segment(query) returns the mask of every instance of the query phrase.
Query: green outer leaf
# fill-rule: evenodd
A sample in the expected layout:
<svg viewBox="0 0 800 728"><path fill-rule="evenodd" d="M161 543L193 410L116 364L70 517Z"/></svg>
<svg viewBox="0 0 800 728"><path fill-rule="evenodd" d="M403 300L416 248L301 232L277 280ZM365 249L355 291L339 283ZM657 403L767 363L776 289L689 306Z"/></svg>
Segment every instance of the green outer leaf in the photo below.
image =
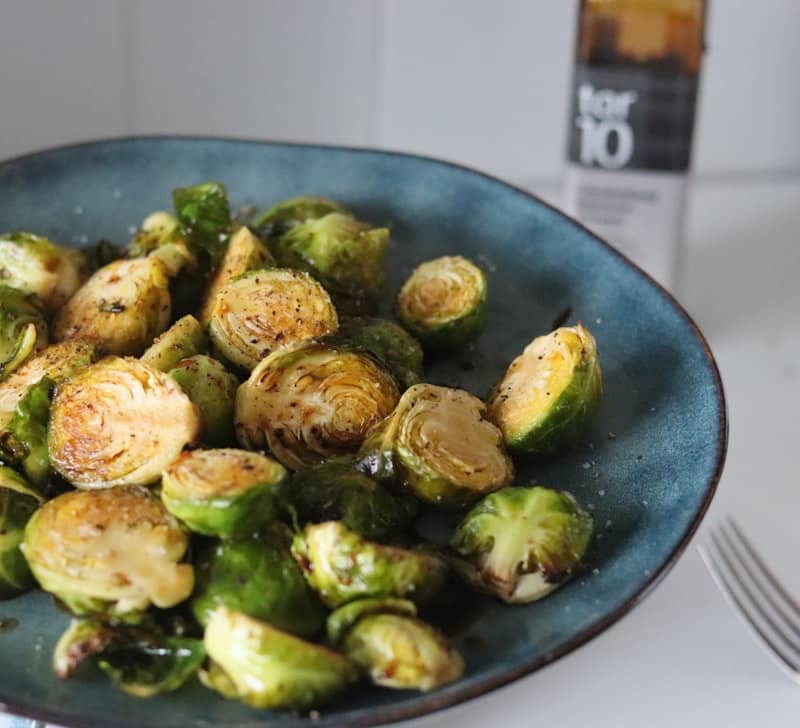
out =
<svg viewBox="0 0 800 728"><path fill-rule="evenodd" d="M35 582L20 547L24 537L25 526L42 501L41 496L31 489L21 476L9 468L0 467L0 599L12 598L34 586Z"/></svg>
<svg viewBox="0 0 800 728"><path fill-rule="evenodd" d="M267 238L274 237L283 233L295 225L322 217L333 212L347 213L348 211L337 203L328 199L316 197L298 197L285 200L275 205L260 215L253 221L252 226L261 230L265 233Z"/></svg>
<svg viewBox="0 0 800 728"><path fill-rule="evenodd" d="M290 550L291 536L285 528L277 524L260 535L255 535L247 539L210 544L201 552L196 562L196 584L190 607L199 623L205 625L215 609L222 606L268 622L279 629L304 637L314 637L322 627L325 612L317 596L308 586L302 572L293 559Z"/></svg>
<svg viewBox="0 0 800 728"><path fill-rule="evenodd" d="M333 645L337 645L350 629L356 625L360 619L368 615L388 613L413 617L417 615L416 605L411 601L405 599L391 598L367 598L354 601L340 607L329 615L326 624L326 631L328 639Z"/></svg>
<svg viewBox="0 0 800 728"><path fill-rule="evenodd" d="M36 296L5 285L0 285L0 382L20 366L34 351L46 345L48 341L48 328L43 308Z"/></svg>
<svg viewBox="0 0 800 728"><path fill-rule="evenodd" d="M206 335L198 320L193 315L186 315L175 322L164 332L157 337L141 356L142 361L163 372L168 372L176 366L181 360L198 354L205 353L208 344Z"/></svg>
<svg viewBox="0 0 800 728"><path fill-rule="evenodd" d="M183 232L192 248L205 251L214 262L218 261L224 253L231 226L231 218L226 188L220 183L209 182L188 187L174 189L172 193L176 214Z"/></svg>

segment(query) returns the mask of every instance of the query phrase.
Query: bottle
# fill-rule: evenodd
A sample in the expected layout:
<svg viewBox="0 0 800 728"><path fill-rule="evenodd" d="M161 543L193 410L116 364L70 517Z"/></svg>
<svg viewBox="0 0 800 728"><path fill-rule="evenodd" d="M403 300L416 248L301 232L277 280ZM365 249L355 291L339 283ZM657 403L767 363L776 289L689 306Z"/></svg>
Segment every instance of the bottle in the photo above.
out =
<svg viewBox="0 0 800 728"><path fill-rule="evenodd" d="M669 289L675 289L683 244L688 175L701 59L704 46L705 0L580 0L563 203L565 210L618 248Z"/></svg>

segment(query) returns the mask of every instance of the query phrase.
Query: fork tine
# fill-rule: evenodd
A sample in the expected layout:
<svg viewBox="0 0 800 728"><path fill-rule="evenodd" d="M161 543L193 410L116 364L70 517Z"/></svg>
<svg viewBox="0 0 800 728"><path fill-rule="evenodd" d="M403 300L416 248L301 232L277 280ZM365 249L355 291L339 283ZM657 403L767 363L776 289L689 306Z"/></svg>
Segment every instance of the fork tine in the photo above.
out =
<svg viewBox="0 0 800 728"><path fill-rule="evenodd" d="M711 549L701 542L697 547L699 553L715 583L730 605L757 642L767 654L789 678L800 685L800 671L794 660L785 654L780 646L776 645L771 637L756 621L751 619L749 610L736 593L735 589L718 562Z"/></svg>

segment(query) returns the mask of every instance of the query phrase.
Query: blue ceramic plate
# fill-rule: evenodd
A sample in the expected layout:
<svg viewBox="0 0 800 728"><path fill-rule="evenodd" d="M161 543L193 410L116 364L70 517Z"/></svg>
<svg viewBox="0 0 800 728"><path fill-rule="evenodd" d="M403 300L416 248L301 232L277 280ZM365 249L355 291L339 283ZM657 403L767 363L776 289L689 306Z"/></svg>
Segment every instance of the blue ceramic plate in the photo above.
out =
<svg viewBox="0 0 800 728"><path fill-rule="evenodd" d="M630 262L575 222L528 194L483 174L432 159L375 151L200 138L140 138L84 144L26 156L0 165L0 230L25 229L73 246L103 237L122 242L148 212L169 206L171 188L210 179L226 182L233 205L265 206L292 195L311 194L334 197L369 221L391 226L394 241L387 261L393 291L419 261L448 253L461 253L481 263L489 275L489 326L471 354L430 369L431 381L459 385L482 396L532 337L548 332L559 315L587 324L597 338L607 386L603 406L582 447L556 460L519 466L518 484L539 483L570 490L594 515L598 534L586 570L543 602L512 608L488 599L453 623L453 639L466 661L466 674L459 682L428 694L359 687L326 709L314 724L364 726L422 715L482 694L537 669L587 642L629 611L662 578L686 546L710 502L724 463L727 426L723 394L716 366L701 333L677 303ZM0 635L0 699L11 711L64 725L133 726L306 724L307 718L251 710L195 685L156 699L138 700L119 693L97 674L59 683L50 667L52 648L68 620L43 593L33 593L0 605L0 617L19 620L18 628Z"/></svg>

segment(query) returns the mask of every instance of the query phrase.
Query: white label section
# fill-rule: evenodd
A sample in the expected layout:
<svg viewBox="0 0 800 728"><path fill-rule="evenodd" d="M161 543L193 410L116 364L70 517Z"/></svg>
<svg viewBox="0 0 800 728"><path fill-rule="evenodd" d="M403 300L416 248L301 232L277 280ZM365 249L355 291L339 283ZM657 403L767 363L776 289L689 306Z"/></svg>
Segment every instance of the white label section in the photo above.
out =
<svg viewBox="0 0 800 728"><path fill-rule="evenodd" d="M686 173L629 171L610 171L591 169L568 163L564 181L563 210L576 218L630 258L668 289L675 290L683 244L687 186Z"/></svg>

